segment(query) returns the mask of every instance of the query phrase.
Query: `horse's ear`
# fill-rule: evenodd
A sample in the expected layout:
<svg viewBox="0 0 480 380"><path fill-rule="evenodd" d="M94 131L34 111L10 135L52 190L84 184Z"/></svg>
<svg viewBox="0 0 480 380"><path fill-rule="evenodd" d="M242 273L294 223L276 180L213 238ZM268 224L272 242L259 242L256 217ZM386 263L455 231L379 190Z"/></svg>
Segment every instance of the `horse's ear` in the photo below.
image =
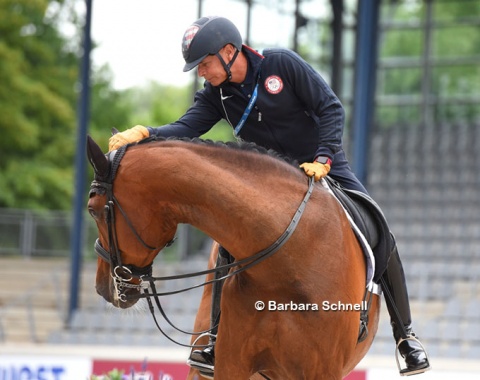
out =
<svg viewBox="0 0 480 380"><path fill-rule="evenodd" d="M87 137L87 155L88 159L94 170L96 175L100 177L107 177L109 169L109 165L108 161L106 157L97 143L92 139L89 134Z"/></svg>
<svg viewBox="0 0 480 380"><path fill-rule="evenodd" d="M118 133L119 133L118 129L117 129L114 127L113 126L111 130L112 136Z"/></svg>

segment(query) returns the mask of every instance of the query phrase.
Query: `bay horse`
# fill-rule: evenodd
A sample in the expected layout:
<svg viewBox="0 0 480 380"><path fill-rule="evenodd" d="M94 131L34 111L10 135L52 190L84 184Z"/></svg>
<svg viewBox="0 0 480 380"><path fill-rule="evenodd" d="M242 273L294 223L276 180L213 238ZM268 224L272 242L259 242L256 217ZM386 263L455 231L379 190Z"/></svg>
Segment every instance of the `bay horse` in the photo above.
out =
<svg viewBox="0 0 480 380"><path fill-rule="evenodd" d="M366 293L366 266L364 256L341 205L323 185L312 181L296 166L249 143L227 144L196 140L171 139L131 144L105 155L96 143L88 136L87 151L95 173L87 208L97 224L99 235L96 250L99 255L96 277L96 291L107 301L120 308L127 308L135 304L145 286L141 276L148 276L153 261L161 249L174 239L178 223L191 224L215 240L209 263L211 269L219 245L226 249L240 266L235 275L225 279L221 299L221 316L216 343L215 379L321 379L341 379L348 375L368 351L377 330L379 314L379 297L373 294L368 317L368 336L359 342L360 312L358 308L332 309L324 305L361 305ZM210 324L210 284L205 288L195 323L195 331L206 330ZM242 264L250 258L274 245L292 224L296 223L295 230L264 260L253 265ZM304 208L299 219L296 209L303 201ZM199 374L193 369L188 376L192 379ZM263 310L258 306L260 301L266 306ZM207 280L211 280L214 274L208 273Z"/></svg>

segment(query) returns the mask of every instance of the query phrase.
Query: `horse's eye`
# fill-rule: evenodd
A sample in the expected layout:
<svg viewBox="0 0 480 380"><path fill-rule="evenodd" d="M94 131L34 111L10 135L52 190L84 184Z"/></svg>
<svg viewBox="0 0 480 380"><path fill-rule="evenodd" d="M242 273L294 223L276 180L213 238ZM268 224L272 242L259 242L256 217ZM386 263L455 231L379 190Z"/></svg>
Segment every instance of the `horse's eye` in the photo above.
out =
<svg viewBox="0 0 480 380"><path fill-rule="evenodd" d="M92 218L96 219L97 218L97 214L95 210L93 208L89 207L88 210L89 214L93 217Z"/></svg>

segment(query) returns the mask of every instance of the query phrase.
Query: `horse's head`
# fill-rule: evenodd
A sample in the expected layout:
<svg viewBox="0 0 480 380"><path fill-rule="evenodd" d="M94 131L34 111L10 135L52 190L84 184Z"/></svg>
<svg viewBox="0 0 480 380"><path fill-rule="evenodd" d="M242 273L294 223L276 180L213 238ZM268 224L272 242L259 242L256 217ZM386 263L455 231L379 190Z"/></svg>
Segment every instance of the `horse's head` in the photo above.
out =
<svg viewBox="0 0 480 380"><path fill-rule="evenodd" d="M140 193L138 178L131 179L127 176L135 176L135 173L120 175L120 163L126 150L126 146L106 155L89 135L87 143L87 152L88 158L94 170L94 179L91 185L88 204L88 211L95 221L98 229L99 236L95 244L95 250L98 256L98 262L96 278L96 288L97 292L116 307L127 308L135 304L145 283L142 278L151 274L151 267L155 257L161 249L173 239L175 233L174 229L162 233L155 227L161 224L157 216L150 207L139 207L139 199L135 199L135 195Z"/></svg>

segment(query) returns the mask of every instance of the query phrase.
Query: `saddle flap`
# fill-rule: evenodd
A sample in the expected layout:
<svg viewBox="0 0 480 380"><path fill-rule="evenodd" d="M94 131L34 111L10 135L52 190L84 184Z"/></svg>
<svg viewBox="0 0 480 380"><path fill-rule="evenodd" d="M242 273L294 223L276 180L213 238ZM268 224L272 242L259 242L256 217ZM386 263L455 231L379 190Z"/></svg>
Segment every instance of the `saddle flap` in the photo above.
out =
<svg viewBox="0 0 480 380"><path fill-rule="evenodd" d="M374 255L375 261L375 272L373 277L373 281L378 283L387 266L390 253L392 249L392 241L389 227L385 217L382 211L376 202L368 195L355 190L350 190L343 187L336 181L329 177L325 177L327 182L334 195L348 213L353 221L366 239Z"/></svg>

